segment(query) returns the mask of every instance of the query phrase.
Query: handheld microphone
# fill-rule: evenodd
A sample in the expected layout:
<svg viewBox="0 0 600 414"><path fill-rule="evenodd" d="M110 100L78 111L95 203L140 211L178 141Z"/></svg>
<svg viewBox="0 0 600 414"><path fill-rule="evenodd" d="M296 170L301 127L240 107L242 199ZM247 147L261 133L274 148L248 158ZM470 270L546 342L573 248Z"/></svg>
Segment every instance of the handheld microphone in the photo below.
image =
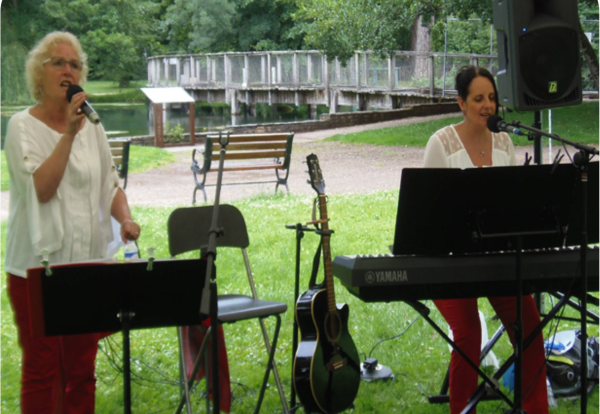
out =
<svg viewBox="0 0 600 414"><path fill-rule="evenodd" d="M85 114L89 121L96 125L100 123L100 118L99 116L88 102L84 101L80 108ZM84 90L78 85L69 85L67 92L67 99L70 104L73 96L78 93Z"/></svg>
<svg viewBox="0 0 600 414"><path fill-rule="evenodd" d="M487 126L489 130L496 133L501 132L506 132L511 134L520 135L526 135L518 128L510 124L503 120L500 116L496 115L491 115L487 121Z"/></svg>

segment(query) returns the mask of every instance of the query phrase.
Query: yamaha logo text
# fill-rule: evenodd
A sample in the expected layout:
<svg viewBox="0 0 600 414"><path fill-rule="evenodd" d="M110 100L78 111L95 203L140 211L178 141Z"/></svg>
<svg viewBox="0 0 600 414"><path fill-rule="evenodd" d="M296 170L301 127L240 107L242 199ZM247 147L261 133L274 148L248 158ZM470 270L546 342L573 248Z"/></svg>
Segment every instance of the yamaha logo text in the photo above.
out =
<svg viewBox="0 0 600 414"><path fill-rule="evenodd" d="M369 271L365 273L365 281L370 284L375 283L389 283L408 282L408 275L406 270L391 270L389 271Z"/></svg>

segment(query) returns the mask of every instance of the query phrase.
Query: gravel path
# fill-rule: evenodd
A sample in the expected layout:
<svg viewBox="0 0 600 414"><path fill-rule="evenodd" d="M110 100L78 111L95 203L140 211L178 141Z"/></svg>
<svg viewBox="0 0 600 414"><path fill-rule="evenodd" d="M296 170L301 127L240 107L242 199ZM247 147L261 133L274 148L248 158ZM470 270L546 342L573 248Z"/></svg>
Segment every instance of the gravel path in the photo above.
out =
<svg viewBox="0 0 600 414"><path fill-rule="evenodd" d="M291 194L313 195L314 191L306 182L308 176L304 162L308 154L314 153L318 156L326 184L327 194L365 193L399 188L402 168L418 168L422 163L424 148L404 147L385 147L370 145L345 144L337 142L323 142L322 139L338 134L357 132L365 130L383 128L450 117L458 114L413 118L366 125L296 134L288 183ZM131 206L180 206L191 205L194 186L193 177L190 170L192 147L179 147L170 149L177 154L177 162L143 173L129 175L127 191L127 196ZM227 183L272 180L275 172L267 171L230 172L224 175L220 201L226 202L263 193L273 194L275 183L245 185L226 185ZM1 219L6 220L8 216L9 192L1 192ZM533 154L532 147L518 147L517 152L517 162L523 163L526 152ZM207 188L208 202L214 202L215 187L211 186ZM215 184L216 174L210 174L207 182ZM198 192L198 201L202 203L202 194Z"/></svg>

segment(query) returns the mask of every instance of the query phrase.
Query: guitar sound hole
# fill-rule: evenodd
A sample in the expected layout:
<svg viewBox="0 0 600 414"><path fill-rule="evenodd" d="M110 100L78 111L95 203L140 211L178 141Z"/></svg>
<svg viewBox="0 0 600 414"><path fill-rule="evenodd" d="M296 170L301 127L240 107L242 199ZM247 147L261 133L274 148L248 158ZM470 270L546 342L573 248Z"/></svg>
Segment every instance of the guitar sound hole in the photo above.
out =
<svg viewBox="0 0 600 414"><path fill-rule="evenodd" d="M339 314L336 312L328 312L325 317L325 332L328 342L333 343L337 343L340 337L341 333L341 320Z"/></svg>

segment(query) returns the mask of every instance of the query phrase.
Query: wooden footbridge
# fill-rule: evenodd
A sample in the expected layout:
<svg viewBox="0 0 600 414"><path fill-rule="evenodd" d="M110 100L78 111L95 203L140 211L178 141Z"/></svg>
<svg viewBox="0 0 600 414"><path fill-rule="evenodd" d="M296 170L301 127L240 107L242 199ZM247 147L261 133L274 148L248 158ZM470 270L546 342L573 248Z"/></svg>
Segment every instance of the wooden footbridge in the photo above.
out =
<svg viewBox="0 0 600 414"><path fill-rule="evenodd" d="M225 102L231 105L231 115L241 114L242 106L251 113L255 110L255 103L308 105L310 114L314 119L317 105L326 105L332 114L338 112L340 106L351 106L357 111L372 109L396 109L408 105L437 102L454 97L454 76L461 66L471 64L487 67L494 74L497 69L497 57L493 55L426 53L400 51L388 57L383 57L371 52L357 52L345 64L337 59L328 62L325 55L317 51L272 51L204 54L184 54L156 56L148 58L148 86L153 87L181 86L197 101L214 102Z"/></svg>

